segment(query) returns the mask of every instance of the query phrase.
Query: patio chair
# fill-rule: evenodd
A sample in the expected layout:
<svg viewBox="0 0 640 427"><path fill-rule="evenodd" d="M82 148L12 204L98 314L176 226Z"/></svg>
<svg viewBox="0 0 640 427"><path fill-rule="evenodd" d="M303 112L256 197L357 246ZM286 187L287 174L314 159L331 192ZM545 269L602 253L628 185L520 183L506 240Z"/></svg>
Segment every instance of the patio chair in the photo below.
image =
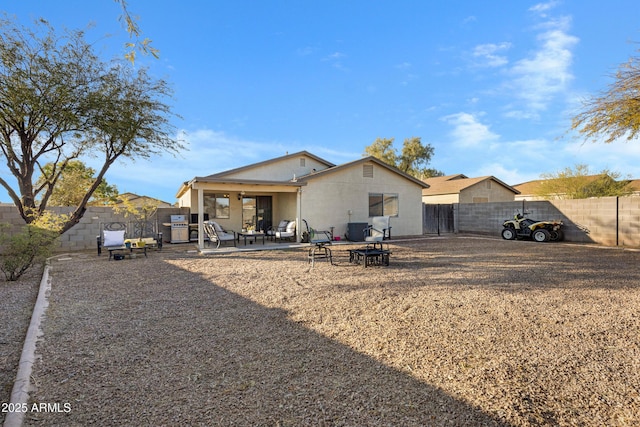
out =
<svg viewBox="0 0 640 427"><path fill-rule="evenodd" d="M101 224L100 233L97 237L97 245L98 255L101 255L103 248L109 251L109 260L114 257L114 252L121 251L128 252L130 257L134 248L130 245L126 245L125 240L127 236L127 224L123 222L109 222ZM147 256L146 247L137 248L144 251L145 257Z"/></svg>
<svg viewBox="0 0 640 427"><path fill-rule="evenodd" d="M296 237L296 221L289 221L287 225L286 226L284 231L276 231L275 233L275 237L276 241L281 240L287 239L288 240L295 241Z"/></svg>
<svg viewBox="0 0 640 427"><path fill-rule="evenodd" d="M277 226L271 226L267 229L266 234L266 235L269 239L274 240L277 232L282 232L286 231L286 228L290 221L285 219L286 220L281 220Z"/></svg>
<svg viewBox="0 0 640 427"><path fill-rule="evenodd" d="M236 233L231 230L224 230L217 222L213 221L205 221L203 224L205 232L208 238L208 243L215 243L217 248L219 248L222 242L232 242L234 247L236 246Z"/></svg>
<svg viewBox="0 0 640 427"><path fill-rule="evenodd" d="M308 260L313 267L316 259L326 259L333 265L331 248L327 247L332 244L332 236L330 231L319 230L309 227L307 221L303 219L303 221L307 230L308 240L311 246L308 252Z"/></svg>
<svg viewBox="0 0 640 427"><path fill-rule="evenodd" d="M372 224L366 227L364 231L364 238L366 242L381 242L391 238L390 216L377 216L372 218Z"/></svg>

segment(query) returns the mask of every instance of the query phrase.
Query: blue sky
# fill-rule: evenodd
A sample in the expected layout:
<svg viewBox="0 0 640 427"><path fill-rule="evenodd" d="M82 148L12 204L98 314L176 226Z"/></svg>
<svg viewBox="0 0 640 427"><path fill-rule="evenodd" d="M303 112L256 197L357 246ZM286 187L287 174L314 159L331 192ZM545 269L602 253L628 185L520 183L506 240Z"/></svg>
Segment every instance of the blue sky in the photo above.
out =
<svg viewBox="0 0 640 427"><path fill-rule="evenodd" d="M128 0L130 12L139 16L141 29L160 52L160 60L140 56L135 65L149 67L153 75L167 79L175 90L174 111L184 118L175 122L189 148L178 157L160 156L147 161L121 162L111 168L106 179L121 191L143 194L173 202L180 182L305 149L336 164L357 159L377 137L395 139L399 151L405 138L420 137L436 149L430 166L449 174L462 173L470 177L493 175L512 186L578 164L587 164L594 173L606 169L640 179L640 141L586 144L569 133L571 117L577 113L582 99L605 89L619 64L640 53L640 4L635 0L480 1L474 0L438 1L308 1ZM56 27L83 28L93 23L87 37L106 58L123 55L126 34L118 20L120 8L113 0L0 0L1 8L25 25L42 16ZM5 165L0 166L2 176L8 175ZM9 199L0 191L0 202Z"/></svg>

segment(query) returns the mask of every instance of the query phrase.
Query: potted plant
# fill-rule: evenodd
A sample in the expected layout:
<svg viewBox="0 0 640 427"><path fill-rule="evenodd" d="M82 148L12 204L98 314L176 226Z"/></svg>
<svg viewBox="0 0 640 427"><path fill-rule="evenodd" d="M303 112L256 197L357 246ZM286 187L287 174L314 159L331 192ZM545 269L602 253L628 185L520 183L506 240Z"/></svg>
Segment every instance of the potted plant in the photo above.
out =
<svg viewBox="0 0 640 427"><path fill-rule="evenodd" d="M122 212L126 218L133 218L134 225L132 230L133 234L133 239L137 237L137 241L132 241L131 243L133 247L142 248L145 246L144 236L145 228L150 219L157 213L157 206L148 201L144 201L135 205L131 199L122 199L119 205L114 206L114 211L119 213Z"/></svg>

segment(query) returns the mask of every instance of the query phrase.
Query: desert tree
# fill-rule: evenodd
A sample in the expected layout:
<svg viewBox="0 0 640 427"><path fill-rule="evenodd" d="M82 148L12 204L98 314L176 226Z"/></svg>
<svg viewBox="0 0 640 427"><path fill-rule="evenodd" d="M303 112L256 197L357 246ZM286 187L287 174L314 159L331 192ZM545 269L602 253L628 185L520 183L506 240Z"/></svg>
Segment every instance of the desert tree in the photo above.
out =
<svg viewBox="0 0 640 427"><path fill-rule="evenodd" d="M79 222L84 214L87 204L103 181L106 173L116 160L146 158L162 152L176 152L183 147L174 137L175 132L170 120L175 117L167 103L173 93L166 81L152 78L145 69L136 70L127 64L101 61L85 40L84 31L66 31L59 36L45 20L40 20L31 28L20 26L13 20L2 19L0 25L0 154L15 182L0 176L0 183L7 191L26 223L30 224L43 214L59 180L72 161L87 157L97 158L102 165L96 168L95 178L61 227L60 234Z"/></svg>
<svg viewBox="0 0 640 427"><path fill-rule="evenodd" d="M373 156L392 166L393 166L406 173L420 179L443 175L441 171L425 167L430 163L431 159L434 154L434 148L429 144L423 144L420 137L412 137L404 140L402 150L399 154L393 146L394 138L378 138L370 145L365 148L365 155Z"/></svg>
<svg viewBox="0 0 640 427"><path fill-rule="evenodd" d="M159 58L159 51L151 45L152 40L146 37L142 38L142 32L138 23L138 18L130 12L127 1L125 0L113 0L120 5L122 12L120 16L120 21L125 25L128 35L129 33L130 41L125 44L126 49L125 58L129 60L132 64L135 62L136 52L138 51L144 54L149 54L156 58Z"/></svg>
<svg viewBox="0 0 640 427"><path fill-rule="evenodd" d="M72 160L67 163L66 168L62 171L54 187L48 202L48 206L77 206L81 201L84 195L93 184L95 180L96 171L79 160ZM92 198L89 200L88 205L95 206L101 206L113 204L116 200L119 193L117 187L108 183L104 178L94 192ZM47 163L43 168L43 172L40 177L36 182L36 186L39 186L45 178L52 175L53 163Z"/></svg>
<svg viewBox="0 0 640 427"><path fill-rule="evenodd" d="M632 190L630 181L625 179L620 179L621 174L617 172L613 172L606 169L596 174L591 173L588 166L584 164L579 164L572 168L568 167L554 173L546 173L541 175L542 179L534 194L546 199L582 199L594 197L623 196L631 194Z"/></svg>
<svg viewBox="0 0 640 427"><path fill-rule="evenodd" d="M606 144L622 138L628 141L636 139L640 131L640 57L632 57L618 68L614 80L605 91L598 96L590 97L583 102L583 108L572 120L572 129L577 131L589 141L597 142L603 139Z"/></svg>

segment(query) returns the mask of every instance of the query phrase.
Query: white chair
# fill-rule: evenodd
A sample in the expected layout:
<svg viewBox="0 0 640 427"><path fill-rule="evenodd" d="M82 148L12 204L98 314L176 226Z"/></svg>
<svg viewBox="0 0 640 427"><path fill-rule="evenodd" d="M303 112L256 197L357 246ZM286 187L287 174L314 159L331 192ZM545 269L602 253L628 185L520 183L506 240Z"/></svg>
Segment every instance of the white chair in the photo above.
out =
<svg viewBox="0 0 640 427"><path fill-rule="evenodd" d="M100 235L97 236L97 245L98 255L101 255L103 249L109 250L109 259L112 259L114 251L121 251L127 249L125 245L126 231L126 223L122 222L110 222L101 224L101 230Z"/></svg>
<svg viewBox="0 0 640 427"><path fill-rule="evenodd" d="M103 234L104 236L104 240L103 247L107 249L111 247L120 247L124 246L125 236L125 230L104 230Z"/></svg>
<svg viewBox="0 0 640 427"><path fill-rule="evenodd" d="M365 241L370 242L381 242L391 238L390 216L378 216L372 218L372 224L367 227L364 231L364 235Z"/></svg>
<svg viewBox="0 0 640 427"><path fill-rule="evenodd" d="M275 235L276 241L286 239L294 241L296 237L296 221L289 221L284 231L276 231Z"/></svg>
<svg viewBox="0 0 640 427"><path fill-rule="evenodd" d="M233 242L233 246L236 246L236 233L231 230L224 230L217 222L213 221L206 221L202 224L204 225L204 229L210 243L215 243L217 248L219 248L222 242Z"/></svg>
<svg viewBox="0 0 640 427"><path fill-rule="evenodd" d="M266 232L267 237L271 239L272 240L276 237L276 233L278 232L282 232L286 231L286 228L290 221L288 220L281 220L278 225L279 226L275 227L271 226Z"/></svg>

